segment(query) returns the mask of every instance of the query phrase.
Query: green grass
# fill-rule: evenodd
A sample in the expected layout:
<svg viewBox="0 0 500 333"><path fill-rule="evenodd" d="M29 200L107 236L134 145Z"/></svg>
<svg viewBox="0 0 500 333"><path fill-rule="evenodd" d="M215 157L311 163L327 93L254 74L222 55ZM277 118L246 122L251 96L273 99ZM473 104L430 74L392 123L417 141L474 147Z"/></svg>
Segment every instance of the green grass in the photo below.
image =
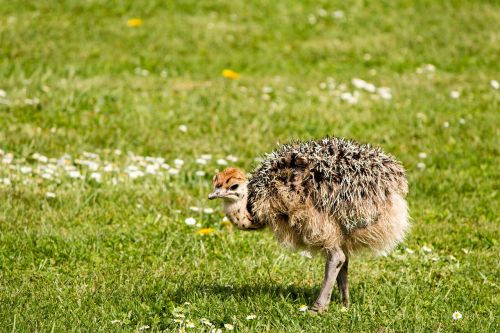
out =
<svg viewBox="0 0 500 333"><path fill-rule="evenodd" d="M0 103L0 205L0 332L135 331L148 324L148 331L179 331L173 314L181 312L197 326L188 332L201 332L200 318L206 318L219 328L229 322L240 332L499 332L499 194L499 91L491 88L490 80L500 80L499 5L493 1L207 1L19 1L0 0L0 89L6 92ZM350 280L352 307L342 313L336 292L329 313L314 317L297 311L301 304L312 304L319 290L323 266L322 258L310 260L277 245L270 232L235 232L220 223L223 214L217 204L206 200L217 159L232 154L239 158L235 165L251 171L256 158L291 139L317 138L332 134L378 145L401 159L408 171L413 229L407 240L387 258L358 257L351 261ZM103 173L102 183L91 180L87 166L75 165L86 179L73 179L60 167L51 180L43 179L38 168L47 164L32 158L35 152L54 159L70 153L69 166L86 151L99 154L98 171ZM139 165L127 152L142 156L162 156L171 167L177 157L185 161L177 176L165 172L130 181L123 171L127 165ZM356 105L339 99L340 84L353 91L351 78L361 78L378 86L390 87L393 99L385 100L363 90ZM184 224L186 217L195 217L201 226L215 228L214 234L203 236L194 233L199 227ZM242 74L238 81L226 80L220 74L226 67ZM190 211L189 206L213 207L214 215ZM206 153L214 155L208 165L197 165L195 159ZM145 24L136 28L127 27L127 19L141 17ZM106 160L121 171L102 172ZM435 65L435 72L416 73L427 64ZM344 11L343 20L330 17L334 10ZM331 77L337 84L332 93L325 85ZM452 321L452 312L461 311L463 320ZM273 87L273 93L263 96L262 87ZM21 166L32 166L33 172L21 173ZM451 91L460 91L459 99L450 98ZM187 134L178 130L180 124L188 125ZM195 176L197 169L207 172L203 177ZM327 17L317 14L324 7ZM254 313L256 320L244 319Z"/></svg>

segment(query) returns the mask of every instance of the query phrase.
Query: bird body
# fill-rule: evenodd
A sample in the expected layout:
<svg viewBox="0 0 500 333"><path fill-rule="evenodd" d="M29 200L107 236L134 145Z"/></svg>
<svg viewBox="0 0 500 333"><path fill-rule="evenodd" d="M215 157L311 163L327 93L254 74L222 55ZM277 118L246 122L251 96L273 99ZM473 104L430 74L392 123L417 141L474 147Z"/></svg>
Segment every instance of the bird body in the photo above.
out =
<svg viewBox="0 0 500 333"><path fill-rule="evenodd" d="M311 309L315 311L324 311L329 304L333 281L337 280L344 304L348 304L347 274L348 258L362 249L381 254L387 253L403 239L410 226L407 204L404 198L408 191L404 168L396 159L376 148L340 138L329 137L323 139L285 144L266 156L260 165L252 173L251 179L247 181L243 171L230 167L214 176L213 182L215 189L208 198L222 198L226 216L240 229L256 229L269 226L280 243L293 248L303 248L326 253L327 261L323 286L317 301Z"/></svg>
<svg viewBox="0 0 500 333"><path fill-rule="evenodd" d="M280 242L291 247L306 247L312 250L333 247L339 245L351 253L363 248L386 254L395 244L403 239L405 231L409 228L406 203L403 198L408 191L404 168L392 157L373 147L338 138L326 138L321 140L293 143L284 145L267 156L262 163L253 173L248 185L249 209L254 217L262 224L269 225Z"/></svg>

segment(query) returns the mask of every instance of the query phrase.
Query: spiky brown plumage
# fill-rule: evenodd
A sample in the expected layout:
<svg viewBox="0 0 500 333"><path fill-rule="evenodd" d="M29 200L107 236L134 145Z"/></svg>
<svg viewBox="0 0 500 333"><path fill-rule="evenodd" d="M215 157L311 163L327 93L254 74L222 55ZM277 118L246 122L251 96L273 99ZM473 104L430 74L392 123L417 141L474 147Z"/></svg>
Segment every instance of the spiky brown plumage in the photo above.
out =
<svg viewBox="0 0 500 333"><path fill-rule="evenodd" d="M252 172L252 177L248 184L249 210L259 219L272 226L278 220L278 224L289 223L298 235L288 235L296 240L286 239L282 240L291 245L310 245L323 247L322 244L309 244L307 240L301 242L300 232L313 216L319 216L327 224L338 224L342 238L348 238L353 231L365 228L376 223L384 214L395 199L395 196L404 197L408 191L404 168L391 156L369 145L361 145L353 141L333 137L313 141L299 142L283 145L273 152L267 155L261 165Z"/></svg>

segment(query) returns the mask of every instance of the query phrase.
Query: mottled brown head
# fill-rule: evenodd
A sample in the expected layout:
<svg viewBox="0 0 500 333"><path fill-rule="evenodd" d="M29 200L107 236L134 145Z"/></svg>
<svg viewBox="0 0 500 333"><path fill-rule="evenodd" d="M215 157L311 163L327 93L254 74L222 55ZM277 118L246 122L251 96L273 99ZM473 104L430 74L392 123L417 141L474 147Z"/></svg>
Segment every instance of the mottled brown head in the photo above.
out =
<svg viewBox="0 0 500 333"><path fill-rule="evenodd" d="M236 200L241 199L246 192L246 178L245 173L241 170L233 167L229 167L224 170L216 174L213 179L212 182L215 188L214 191L207 197L210 199L220 198L230 200Z"/></svg>

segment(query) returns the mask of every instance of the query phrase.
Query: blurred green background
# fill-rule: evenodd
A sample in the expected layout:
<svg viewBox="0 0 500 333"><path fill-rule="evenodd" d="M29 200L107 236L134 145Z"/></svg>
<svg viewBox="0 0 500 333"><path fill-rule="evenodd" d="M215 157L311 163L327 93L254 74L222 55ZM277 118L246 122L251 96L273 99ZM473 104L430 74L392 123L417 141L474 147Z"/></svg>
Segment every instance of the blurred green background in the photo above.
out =
<svg viewBox="0 0 500 333"><path fill-rule="evenodd" d="M210 331L231 323L238 332L451 332L498 332L499 175L498 140L500 60L500 5L494 1L91 1L0 1L0 327L7 332L57 331ZM278 246L269 232L243 233L221 224L222 210L206 200L212 173L230 163L250 171L260 157L288 140L318 138L329 134L376 144L402 161L407 169L410 186L409 202L414 226L409 238L392 255L383 258L359 257L351 263L352 308L342 313L337 294L328 314L312 317L297 310L314 300L322 279L322 258L309 259ZM240 74L238 80L222 76L225 68ZM199 228L211 228L208 235L198 235ZM213 327L200 323L202 317L212 322ZM187 218L195 218L196 225L185 224ZM453 321L455 310L464 316Z"/></svg>

